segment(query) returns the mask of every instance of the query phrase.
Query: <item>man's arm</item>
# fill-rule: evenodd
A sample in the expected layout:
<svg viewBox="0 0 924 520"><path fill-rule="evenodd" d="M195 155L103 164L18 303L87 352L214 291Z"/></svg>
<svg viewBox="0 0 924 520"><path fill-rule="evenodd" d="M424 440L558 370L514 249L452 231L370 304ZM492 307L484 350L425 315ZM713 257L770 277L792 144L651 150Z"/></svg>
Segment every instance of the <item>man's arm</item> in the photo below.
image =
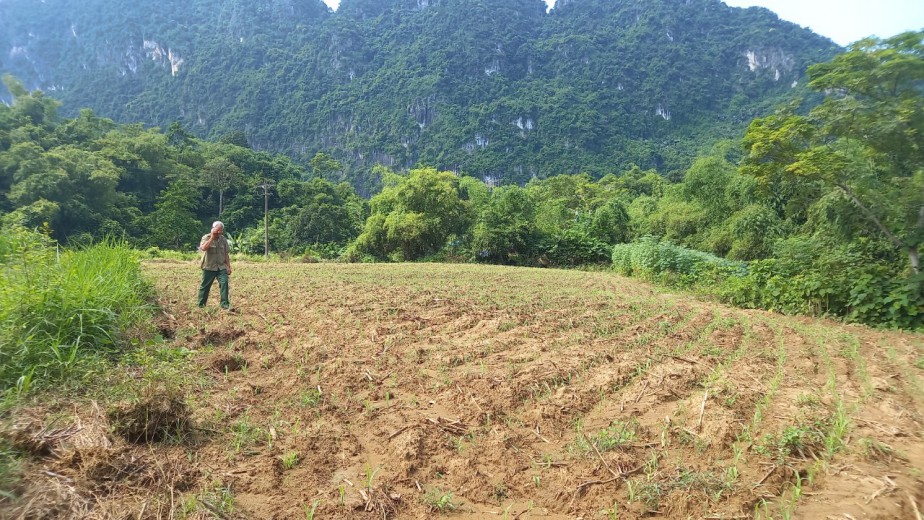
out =
<svg viewBox="0 0 924 520"><path fill-rule="evenodd" d="M215 237L213 237L215 236L210 234L207 239L203 239L200 243L199 250L202 251L207 251L213 241Z"/></svg>
<svg viewBox="0 0 924 520"><path fill-rule="evenodd" d="M228 252L226 252L225 259L226 264L227 268L227 274L230 275L232 271L230 259L230 256Z"/></svg>

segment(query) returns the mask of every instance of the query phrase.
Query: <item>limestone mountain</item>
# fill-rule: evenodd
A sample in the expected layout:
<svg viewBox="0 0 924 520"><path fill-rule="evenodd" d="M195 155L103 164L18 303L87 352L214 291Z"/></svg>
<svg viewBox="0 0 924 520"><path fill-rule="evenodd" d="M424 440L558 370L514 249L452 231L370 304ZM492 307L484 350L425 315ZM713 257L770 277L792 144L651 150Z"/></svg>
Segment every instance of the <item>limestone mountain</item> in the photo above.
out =
<svg viewBox="0 0 924 520"><path fill-rule="evenodd" d="M0 0L0 69L63 101L65 115L86 107L118 121L140 121L165 128L175 120L194 134L216 137L243 130L253 148L284 152L306 162L319 151L327 152L347 166L343 173L362 188L370 187L369 171L376 163L398 168L424 164L496 180L522 182L532 177L584 171L597 176L635 164L665 172L686 168L695 154L719 139L739 138L747 122L800 92L806 66L828 59L841 49L829 40L781 19L764 8L732 8L717 0L562 0L548 13L543 0L343 0L335 13L318 0L168 0L124 3L111 0Z"/></svg>

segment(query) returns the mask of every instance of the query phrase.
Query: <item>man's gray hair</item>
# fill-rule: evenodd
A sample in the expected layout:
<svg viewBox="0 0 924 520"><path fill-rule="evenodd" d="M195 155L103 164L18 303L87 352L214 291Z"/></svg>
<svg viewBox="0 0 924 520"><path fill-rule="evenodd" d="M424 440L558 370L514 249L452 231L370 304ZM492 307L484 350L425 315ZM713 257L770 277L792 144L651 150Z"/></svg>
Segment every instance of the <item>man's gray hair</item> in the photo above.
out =
<svg viewBox="0 0 924 520"><path fill-rule="evenodd" d="M217 227L221 227L222 229L224 228L224 224L220 221L214 221L212 225L212 229L214 229Z"/></svg>

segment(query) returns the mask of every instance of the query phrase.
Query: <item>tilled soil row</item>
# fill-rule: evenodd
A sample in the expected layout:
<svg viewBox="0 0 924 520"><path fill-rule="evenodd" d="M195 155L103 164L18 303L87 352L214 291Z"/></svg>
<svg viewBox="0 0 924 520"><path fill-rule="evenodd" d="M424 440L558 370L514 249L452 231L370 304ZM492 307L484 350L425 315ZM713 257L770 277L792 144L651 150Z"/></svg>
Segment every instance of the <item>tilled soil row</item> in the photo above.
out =
<svg viewBox="0 0 924 520"><path fill-rule="evenodd" d="M239 264L231 281L235 313L193 309L197 270L189 264L146 264L164 309L157 323L169 349L187 353L186 383L178 398L189 413L178 437L127 436L137 426L123 401L99 411L79 402L69 420L80 422L83 441L61 434L34 448L23 499L6 510L28 518L30 509L53 517L190 518L427 518L450 514L459 518L750 518L754 517L913 518L924 497L922 340L920 335L879 332L835 323L733 309L655 291L651 287L607 273L446 265ZM43 438L56 411L37 407L21 411L17 428L22 438ZM171 380L138 375L153 395Z"/></svg>

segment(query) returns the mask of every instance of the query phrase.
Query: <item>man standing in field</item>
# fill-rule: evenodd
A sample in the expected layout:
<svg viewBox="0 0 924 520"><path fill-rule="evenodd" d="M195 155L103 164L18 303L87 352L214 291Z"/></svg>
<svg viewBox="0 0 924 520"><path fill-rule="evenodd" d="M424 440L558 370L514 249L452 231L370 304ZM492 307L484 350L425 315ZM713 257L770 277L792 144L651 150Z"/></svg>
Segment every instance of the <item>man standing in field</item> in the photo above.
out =
<svg viewBox="0 0 924 520"><path fill-rule="evenodd" d="M198 293L198 307L202 308L206 305L211 287L215 279L218 279L220 290L220 304L223 309L230 310L229 293L229 276L232 271L230 263L230 244L223 234L224 226L222 222L217 221L212 224L211 232L203 236L200 242L199 250L203 252L201 263L202 278Z"/></svg>

